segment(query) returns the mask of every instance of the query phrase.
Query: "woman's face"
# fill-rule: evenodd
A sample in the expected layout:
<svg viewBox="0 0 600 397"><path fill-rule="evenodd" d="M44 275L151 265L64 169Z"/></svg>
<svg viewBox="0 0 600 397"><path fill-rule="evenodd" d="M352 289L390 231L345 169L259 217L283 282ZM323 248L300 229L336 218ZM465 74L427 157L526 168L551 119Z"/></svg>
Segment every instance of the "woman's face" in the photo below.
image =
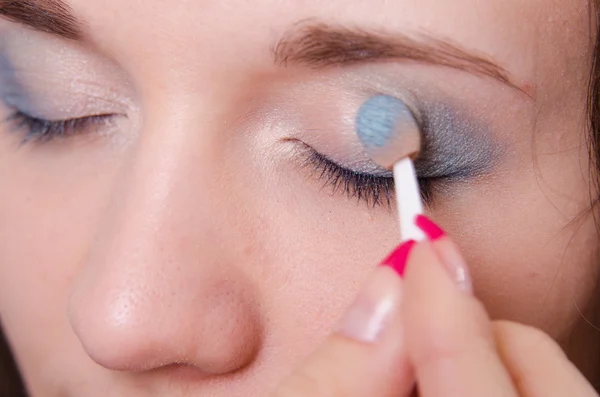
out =
<svg viewBox="0 0 600 397"><path fill-rule="evenodd" d="M378 92L409 99L423 119L426 149L418 166L424 183L428 212L460 243L474 274L477 293L494 317L520 321L543 328L577 356L568 341L591 308L596 280L596 231L589 203L593 199L587 141L585 105L590 65L589 9L586 0L461 0L217 1L29 0L21 3L49 11L31 22L38 30L5 20L0 23L0 138L0 312L3 325L33 396L263 396L331 330L347 303L377 262L399 241L389 175L369 164L354 134L353 119L361 103Z"/></svg>

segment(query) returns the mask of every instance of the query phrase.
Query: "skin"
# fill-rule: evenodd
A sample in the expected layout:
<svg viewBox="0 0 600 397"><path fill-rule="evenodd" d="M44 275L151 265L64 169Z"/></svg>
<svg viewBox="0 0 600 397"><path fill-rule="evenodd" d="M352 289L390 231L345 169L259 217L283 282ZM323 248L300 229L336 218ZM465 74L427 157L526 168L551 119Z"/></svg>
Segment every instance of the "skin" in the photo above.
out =
<svg viewBox="0 0 600 397"><path fill-rule="evenodd" d="M454 242L446 236L431 233L431 221L421 219L415 223L430 237L425 243L406 242L371 277L343 318L336 332L287 379L275 393L276 397L309 396L340 396L357 397L371 395L413 397L463 396L526 397L557 397L567 395L594 397L599 396L555 342L545 333L535 328L508 321L491 321L483 305L472 294L472 285L466 264ZM416 382L419 392L413 393L412 387Z"/></svg>
<svg viewBox="0 0 600 397"><path fill-rule="evenodd" d="M328 335L380 259L398 242L396 214L384 207L373 208L326 189L305 166L291 139L299 139L337 161L349 163L361 155L350 123L341 121L369 97L356 92L383 84L393 93L410 84L420 96L451 101L484 130L502 152L486 175L447 184L435 197L427 211L459 245L473 274L475 292L492 318L522 322L541 329L560 344L586 377L596 381L597 335L587 322L596 319L597 236L591 208L590 168L584 119L591 44L587 1L464 0L284 2L260 1L178 1L70 0L74 13L86 22L87 44L68 42L3 21L0 26L4 49L18 68L30 68L22 82L36 95L36 111L60 118L103 112L125 114L112 127L54 142L19 144L24 137L4 122L0 139L0 181L4 187L0 204L0 315L32 396L265 396ZM448 68L412 62L373 64L315 72L303 66L275 66L270 49L293 25L308 18L406 33L426 31L490 58L507 70L526 95L490 78ZM3 119L11 111L1 105Z"/></svg>

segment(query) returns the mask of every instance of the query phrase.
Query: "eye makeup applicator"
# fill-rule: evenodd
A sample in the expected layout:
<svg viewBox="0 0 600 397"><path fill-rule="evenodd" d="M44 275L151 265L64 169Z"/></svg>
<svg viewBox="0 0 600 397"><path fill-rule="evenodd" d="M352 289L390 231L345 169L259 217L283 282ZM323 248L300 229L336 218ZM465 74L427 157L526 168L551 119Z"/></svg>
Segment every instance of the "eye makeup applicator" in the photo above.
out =
<svg viewBox="0 0 600 397"><path fill-rule="evenodd" d="M356 120L356 132L367 154L376 164L393 171L396 199L402 240L411 240L421 241L425 239L423 232L415 225L415 218L423 212L423 206L413 161L420 151L421 141L421 130L417 118L411 109L400 99L386 95L375 95L366 101L359 110Z"/></svg>

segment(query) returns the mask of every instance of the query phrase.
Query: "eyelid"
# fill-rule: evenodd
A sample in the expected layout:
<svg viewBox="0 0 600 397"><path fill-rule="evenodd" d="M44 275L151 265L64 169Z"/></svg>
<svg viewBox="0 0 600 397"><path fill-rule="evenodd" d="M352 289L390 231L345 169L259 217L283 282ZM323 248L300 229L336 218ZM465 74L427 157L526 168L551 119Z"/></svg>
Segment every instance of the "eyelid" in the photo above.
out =
<svg viewBox="0 0 600 397"><path fill-rule="evenodd" d="M367 174L379 177L393 177L392 171L383 168L371 160L366 160L360 161L350 165L341 164L330 159L329 160L335 163L340 166L358 173Z"/></svg>
<svg viewBox="0 0 600 397"><path fill-rule="evenodd" d="M31 142L48 142L56 139L67 138L94 132L93 128L108 127L114 124L116 115L108 114L86 116L79 118L60 120L46 120L33 117L19 110L16 110L5 120L15 132L23 134L23 144Z"/></svg>
<svg viewBox="0 0 600 397"><path fill-rule="evenodd" d="M34 116L45 119L63 119L78 118L101 113L122 114L137 110L138 94L128 74L113 60L92 49L73 42L66 42L29 30L18 30L10 29L8 33L0 36L0 96L12 105Z"/></svg>
<svg viewBox="0 0 600 397"><path fill-rule="evenodd" d="M372 207L383 206L390 209L394 194L393 185L393 178L360 173L346 168L339 165L334 162L304 143L296 141L296 155L301 158L301 165L303 169L309 169L312 178L323 183L323 188L330 187L332 194L343 193L349 199L355 199L359 202L363 202Z"/></svg>
<svg viewBox="0 0 600 397"><path fill-rule="evenodd" d="M425 178L451 177L458 178L465 178L477 176L490 171L497 163L503 151L501 145L493 139L491 128L485 123L470 116L467 111L457 109L446 102L436 101L422 102L423 110L423 135L421 151L415 162L415 166L419 176Z"/></svg>
<svg viewBox="0 0 600 397"><path fill-rule="evenodd" d="M27 92L25 88L19 88L17 83L9 83L0 88L0 96L5 105L12 109L20 111L35 118L60 121L102 115L111 115L126 116L128 105L119 101L89 92L69 93L69 101L59 101L49 100L42 98L47 94L36 94Z"/></svg>
<svg viewBox="0 0 600 397"><path fill-rule="evenodd" d="M323 187L331 187L334 194L342 190L348 198L355 198L359 201L364 201L370 206L375 207L380 205L390 209L395 196L393 175L377 175L359 172L340 165L298 140L297 154L303 159L303 168L311 168L312 175L315 179L323 181ZM431 205L438 191L443 191L443 189L438 189L438 185L442 187L445 181L441 178L437 180L419 179L419 184L422 200L426 206Z"/></svg>
<svg viewBox="0 0 600 397"><path fill-rule="evenodd" d="M365 155L359 159L356 159L350 162L339 161L328 157L326 154L322 153L309 144L298 138L285 138L284 142L292 143L296 149L302 152L315 152L327 159L329 161L341 167L357 173L368 174L378 177L392 177L392 172L376 164Z"/></svg>

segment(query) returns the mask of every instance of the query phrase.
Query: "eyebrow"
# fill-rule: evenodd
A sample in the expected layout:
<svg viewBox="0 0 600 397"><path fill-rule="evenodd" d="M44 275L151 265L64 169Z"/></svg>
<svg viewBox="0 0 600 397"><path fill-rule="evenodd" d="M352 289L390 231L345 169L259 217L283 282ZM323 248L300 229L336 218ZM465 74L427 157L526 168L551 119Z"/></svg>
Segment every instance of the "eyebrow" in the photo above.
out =
<svg viewBox="0 0 600 397"><path fill-rule="evenodd" d="M484 55L475 53L450 42L422 34L417 38L402 34L382 32L310 22L301 22L285 35L273 48L275 63L282 66L297 64L315 68L324 68L380 61L409 60L454 68L474 74L490 77L529 96L531 95L517 85L505 69Z"/></svg>
<svg viewBox="0 0 600 397"><path fill-rule="evenodd" d="M396 33L372 32L356 28L339 27L313 22L301 21L276 44L273 49L276 64L287 66L291 64L302 64L315 68L321 68L379 61L386 61L404 59L450 67L475 74L491 77L531 97L531 94L515 83L506 70L487 57L468 51L453 43L422 34L420 39ZM83 36L81 25L72 13L70 6L61 0L0 0L0 16L43 32L49 33L73 40L81 40Z"/></svg>
<svg viewBox="0 0 600 397"><path fill-rule="evenodd" d="M0 0L0 16L12 21L25 25L40 31L56 35L73 40L81 40L83 35L81 27L77 20L72 13L70 6L61 0Z"/></svg>

